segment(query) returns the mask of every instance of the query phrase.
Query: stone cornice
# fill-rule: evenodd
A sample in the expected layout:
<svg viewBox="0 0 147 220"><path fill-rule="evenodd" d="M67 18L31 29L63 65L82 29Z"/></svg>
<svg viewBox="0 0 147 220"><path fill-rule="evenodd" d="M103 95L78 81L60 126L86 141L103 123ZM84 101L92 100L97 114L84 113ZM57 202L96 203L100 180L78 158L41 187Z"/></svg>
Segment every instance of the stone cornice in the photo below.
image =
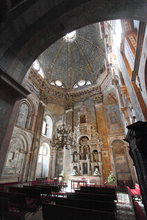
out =
<svg viewBox="0 0 147 220"><path fill-rule="evenodd" d="M144 22L140 22L138 34L137 44L136 55L135 59L134 70L132 76L132 80L135 81L136 77L138 74L139 67L140 63L141 53L142 53L142 49L144 38L146 26L146 23Z"/></svg>
<svg viewBox="0 0 147 220"><path fill-rule="evenodd" d="M29 79L35 86L39 91L40 89L40 99L46 104L53 102L51 103L57 103L65 107L66 108L73 105L75 102L79 102L85 100L89 98L91 98L97 103L103 102L102 101L102 95L101 90L99 85L95 85L79 90L68 90L60 87L56 87L51 85L44 79L38 74L32 70L31 70L29 75Z"/></svg>

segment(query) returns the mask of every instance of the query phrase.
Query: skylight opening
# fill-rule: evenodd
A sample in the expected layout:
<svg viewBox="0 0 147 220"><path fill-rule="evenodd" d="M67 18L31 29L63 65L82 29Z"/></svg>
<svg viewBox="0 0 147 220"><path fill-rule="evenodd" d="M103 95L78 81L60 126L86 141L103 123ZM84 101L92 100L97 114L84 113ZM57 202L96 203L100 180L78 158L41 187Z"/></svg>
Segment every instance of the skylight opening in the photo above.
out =
<svg viewBox="0 0 147 220"><path fill-rule="evenodd" d="M50 84L55 86L55 82L51 82Z"/></svg>
<svg viewBox="0 0 147 220"><path fill-rule="evenodd" d="M65 42L73 42L76 38L76 31L72 31L72 32L66 34L63 38L65 40L67 41Z"/></svg>
<svg viewBox="0 0 147 220"><path fill-rule="evenodd" d="M87 81L86 85L91 85L91 82L89 81Z"/></svg>
<svg viewBox="0 0 147 220"><path fill-rule="evenodd" d="M39 71L40 67L40 65L38 61L39 60L35 60L33 63L33 68L37 71Z"/></svg>
<svg viewBox="0 0 147 220"><path fill-rule="evenodd" d="M74 84L73 88L75 89L80 88L84 88L82 87L91 85L91 82L88 80L81 80L79 81L75 84Z"/></svg>
<svg viewBox="0 0 147 220"><path fill-rule="evenodd" d="M64 88L64 87L63 83L59 80L55 80L55 81L50 82L51 85L60 87Z"/></svg>
<svg viewBox="0 0 147 220"><path fill-rule="evenodd" d="M85 84L85 80L80 80L78 83L79 86L84 86Z"/></svg>
<svg viewBox="0 0 147 220"><path fill-rule="evenodd" d="M60 80L56 80L55 83L57 86L61 87L62 86L62 82Z"/></svg>

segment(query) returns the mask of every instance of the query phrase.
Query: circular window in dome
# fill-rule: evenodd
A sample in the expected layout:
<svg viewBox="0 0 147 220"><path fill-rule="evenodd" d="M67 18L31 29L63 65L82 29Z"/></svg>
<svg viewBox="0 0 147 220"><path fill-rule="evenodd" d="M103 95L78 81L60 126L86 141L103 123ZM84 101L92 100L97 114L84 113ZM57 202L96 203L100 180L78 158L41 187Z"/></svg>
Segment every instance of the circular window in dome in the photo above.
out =
<svg viewBox="0 0 147 220"><path fill-rule="evenodd" d="M40 65L38 61L39 60L35 60L33 63L33 68L38 71L39 71L40 67Z"/></svg>
<svg viewBox="0 0 147 220"><path fill-rule="evenodd" d="M64 39L68 42L73 42L76 38L76 31L71 31L73 32L67 33L64 37Z"/></svg>
<svg viewBox="0 0 147 220"><path fill-rule="evenodd" d="M62 87L62 82L60 80L56 80L55 83L56 85L60 87L61 85Z"/></svg>
<svg viewBox="0 0 147 220"><path fill-rule="evenodd" d="M80 80L78 83L79 86L84 86L85 84L85 80Z"/></svg>
<svg viewBox="0 0 147 220"><path fill-rule="evenodd" d="M51 82L50 84L55 86L55 82Z"/></svg>
<svg viewBox="0 0 147 220"><path fill-rule="evenodd" d="M87 81L86 85L91 85L91 82L89 81Z"/></svg>

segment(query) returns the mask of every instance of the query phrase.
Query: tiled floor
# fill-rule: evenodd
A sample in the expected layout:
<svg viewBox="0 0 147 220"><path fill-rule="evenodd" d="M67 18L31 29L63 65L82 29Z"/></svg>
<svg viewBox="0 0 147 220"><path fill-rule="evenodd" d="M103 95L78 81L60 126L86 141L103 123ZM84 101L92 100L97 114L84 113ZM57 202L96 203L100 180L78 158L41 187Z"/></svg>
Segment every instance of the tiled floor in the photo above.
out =
<svg viewBox="0 0 147 220"><path fill-rule="evenodd" d="M26 216L25 219L26 220L43 220L42 213L42 208L39 208L41 209L37 211L39 212Z"/></svg>
<svg viewBox="0 0 147 220"><path fill-rule="evenodd" d="M117 220L136 220L135 213L134 214L133 204L132 206L130 199L129 201L129 197L128 194L124 193L117 193L118 202L117 203Z"/></svg>
<svg viewBox="0 0 147 220"><path fill-rule="evenodd" d="M117 206L117 220L136 220L136 219L133 207L130 200L129 199L128 194L124 193L117 193L117 199L118 197ZM42 215L42 209L40 209L37 213L31 216L28 216L27 220L43 220Z"/></svg>

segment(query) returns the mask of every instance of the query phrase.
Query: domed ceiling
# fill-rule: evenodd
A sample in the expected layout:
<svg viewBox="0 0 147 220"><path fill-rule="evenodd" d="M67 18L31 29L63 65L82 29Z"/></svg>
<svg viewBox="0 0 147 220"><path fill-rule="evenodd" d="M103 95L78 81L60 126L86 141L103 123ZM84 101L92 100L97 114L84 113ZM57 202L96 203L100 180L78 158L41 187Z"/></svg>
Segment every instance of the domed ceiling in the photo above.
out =
<svg viewBox="0 0 147 220"><path fill-rule="evenodd" d="M42 68L46 78L49 83L54 84L56 81L55 85L61 86L60 80L62 83L62 87L69 89L78 87L76 85L78 82L81 87L95 83L101 73L103 72L105 55L104 43L100 36L98 24L91 24L93 25L86 26L77 30L69 35L67 35L56 42L43 52L38 58L39 63Z"/></svg>

